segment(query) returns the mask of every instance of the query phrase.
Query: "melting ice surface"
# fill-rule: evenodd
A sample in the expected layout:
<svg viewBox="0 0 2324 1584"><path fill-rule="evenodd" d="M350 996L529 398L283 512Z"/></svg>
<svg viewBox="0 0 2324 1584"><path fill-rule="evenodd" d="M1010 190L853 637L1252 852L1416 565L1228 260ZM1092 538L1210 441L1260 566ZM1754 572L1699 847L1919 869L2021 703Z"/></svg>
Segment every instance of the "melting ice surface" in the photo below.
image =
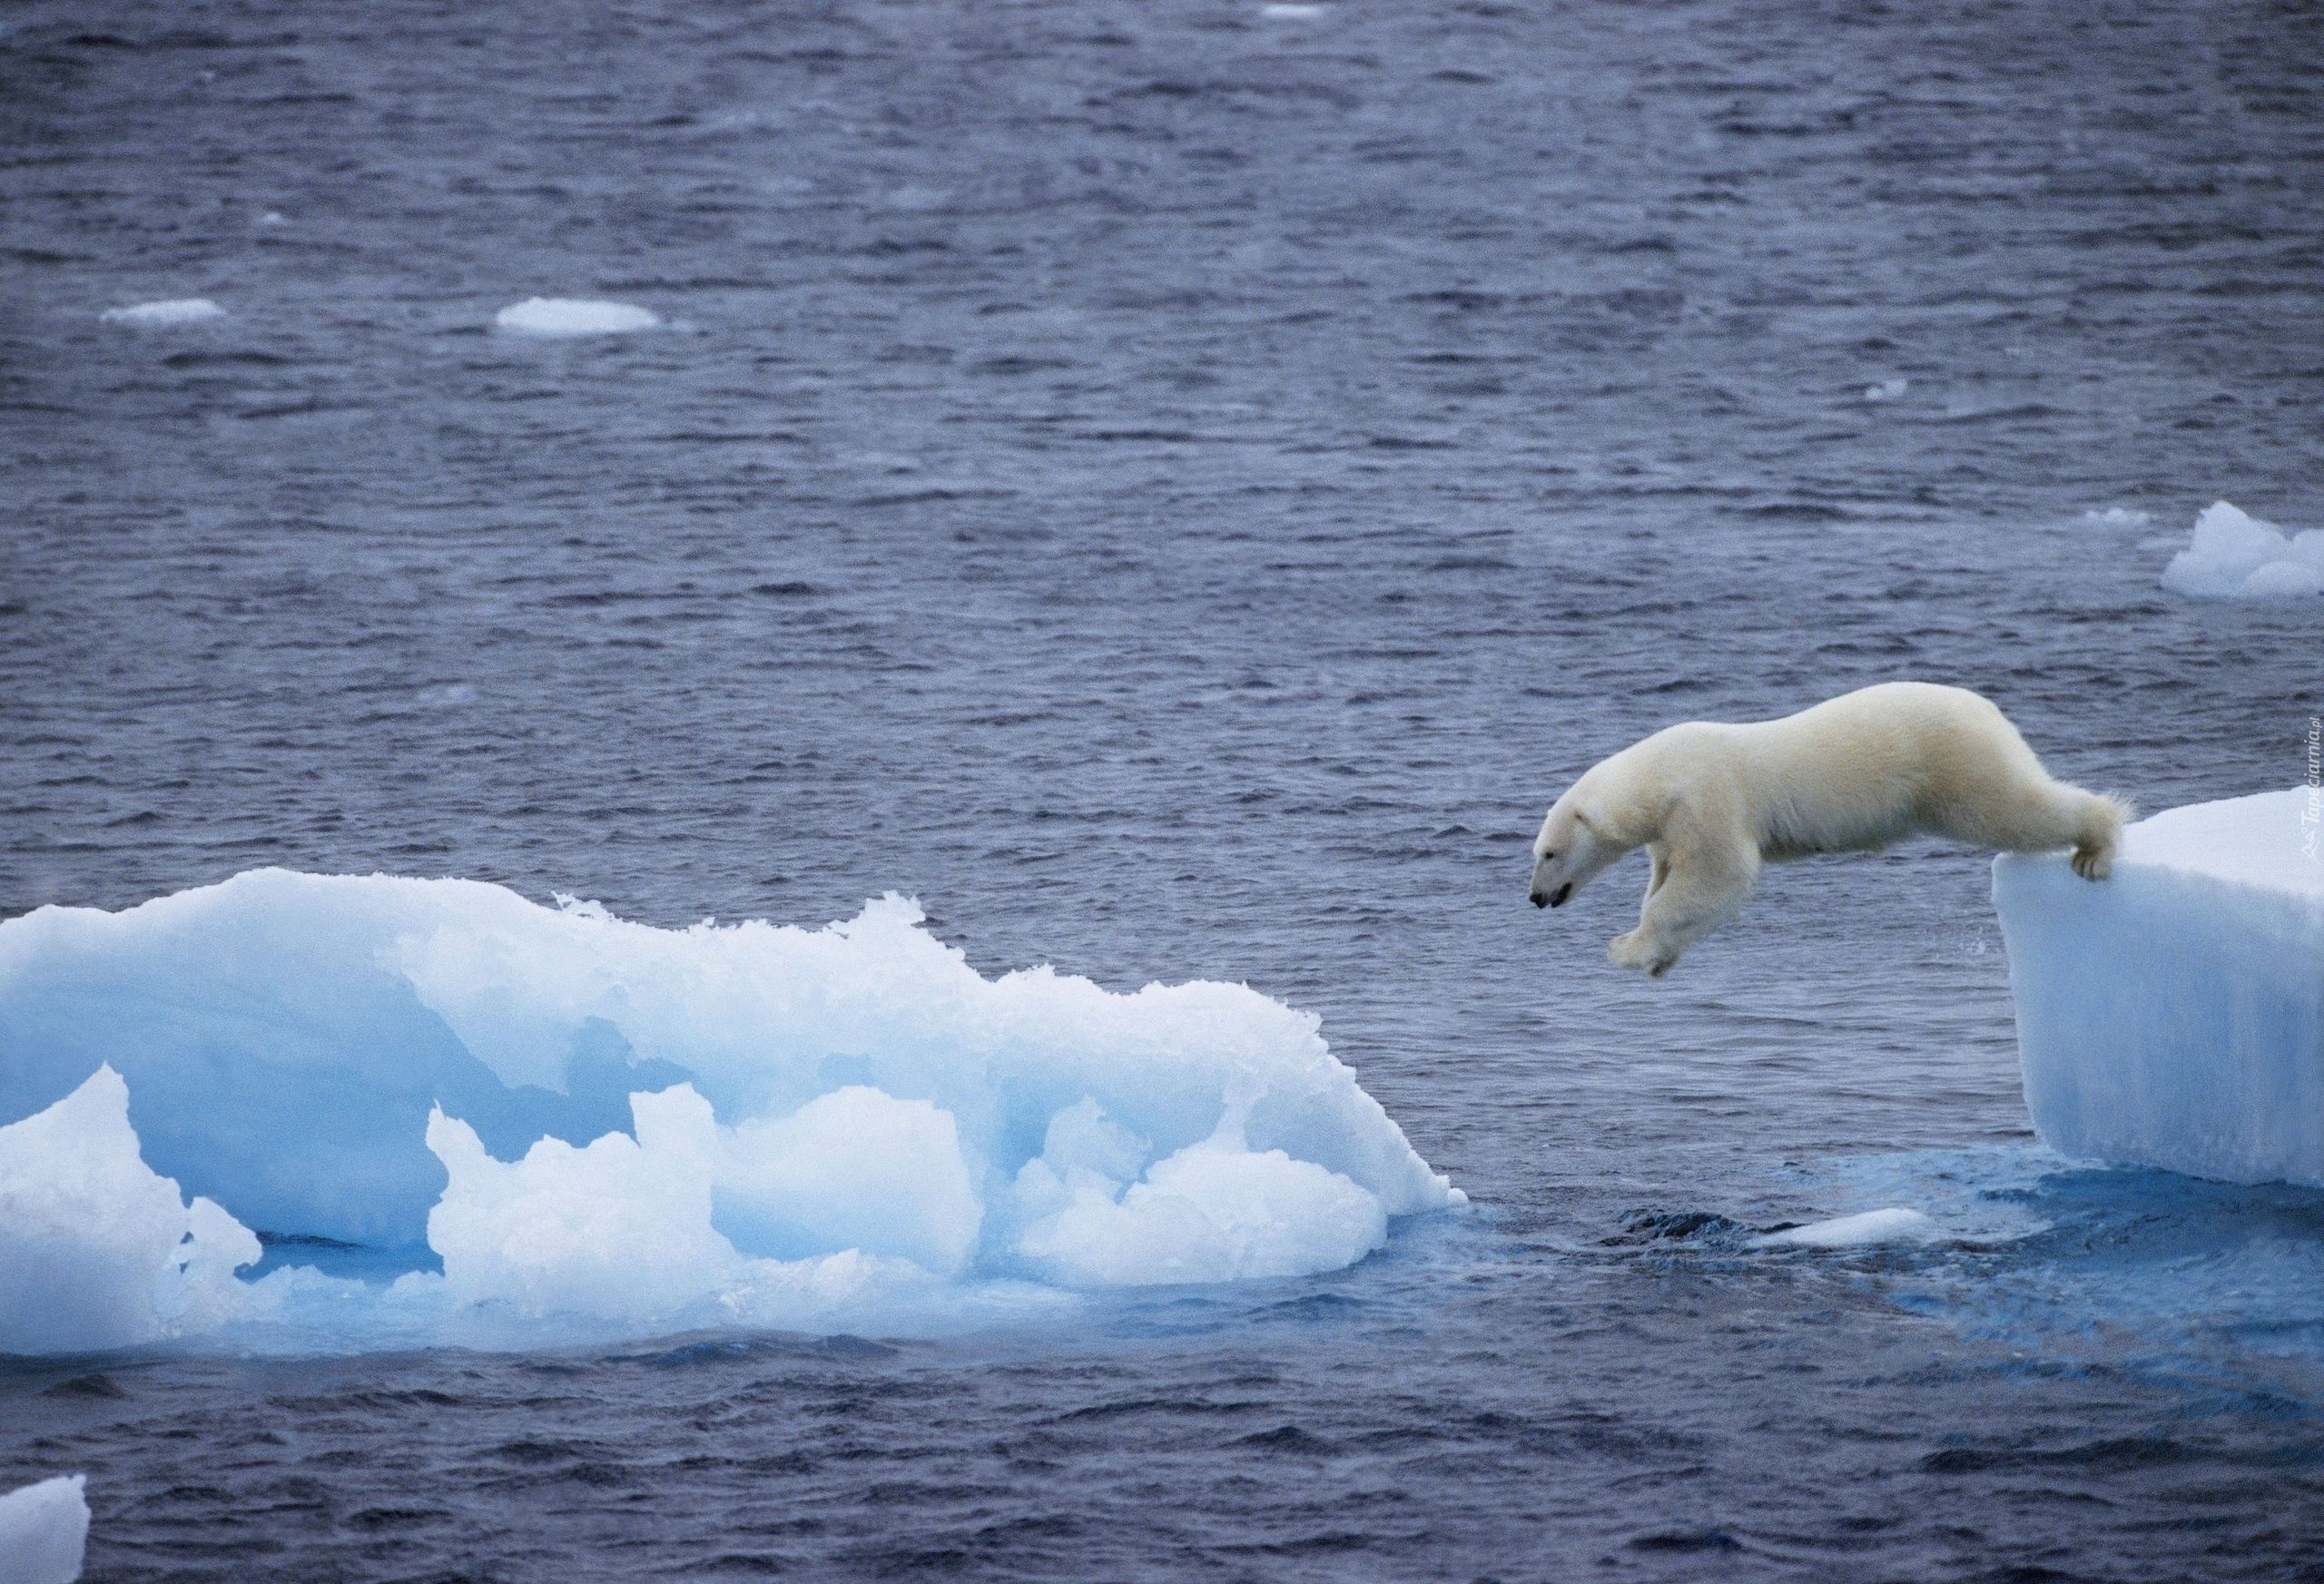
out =
<svg viewBox="0 0 2324 1584"><path fill-rule="evenodd" d="M558 338L630 333L655 328L662 322L655 313L638 306L604 300L534 298L501 310L496 316L495 326L505 331L543 337Z"/></svg>
<svg viewBox="0 0 2324 1584"><path fill-rule="evenodd" d="M1315 1019L1240 986L1201 982L1118 994L1042 968L987 980L921 928L918 908L892 895L821 931L752 922L671 931L618 920L590 903L546 908L487 883L257 871L119 912L48 907L0 926L0 1353L62 1352L212 1334L323 1346L626 1333L721 1323L899 1330L1068 1304L1075 1289L1303 1275L1348 1265L1384 1242L1388 1220L1462 1202L1324 1045Z"/></svg>
<svg viewBox="0 0 2324 1584"><path fill-rule="evenodd" d="M2162 586L2180 594L2200 597L2257 599L2324 595L2324 529L2310 529L2292 534L2248 515L2226 501L2218 501L2199 515L2187 546L2173 557L2162 576Z"/></svg>
<svg viewBox="0 0 2324 1584"><path fill-rule="evenodd" d="M2128 827L2112 879L2097 885L2075 879L2061 854L2004 856L1994 865L1994 896L2008 948L2028 1108L2043 1140L2067 1156L2172 1170L2237 1182L2324 1185L2324 802L2311 787L2174 809Z"/></svg>

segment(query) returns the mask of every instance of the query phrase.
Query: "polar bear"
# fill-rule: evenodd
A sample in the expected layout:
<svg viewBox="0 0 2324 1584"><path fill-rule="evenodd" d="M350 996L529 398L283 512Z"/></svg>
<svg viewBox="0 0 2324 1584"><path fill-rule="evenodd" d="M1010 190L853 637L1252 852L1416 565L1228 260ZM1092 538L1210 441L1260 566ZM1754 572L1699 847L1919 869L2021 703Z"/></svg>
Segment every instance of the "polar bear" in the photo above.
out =
<svg viewBox="0 0 2324 1584"><path fill-rule="evenodd" d="M1735 914L1763 864L1822 852L1875 850L1905 836L1925 833L2013 852L2071 847L2073 871L2091 881L2107 878L2129 804L2051 779L2014 727L1992 702L1966 689L1920 683L1891 683L1866 687L1777 720L1743 723L1689 722L1662 730L1591 767L1551 806L1534 842L1530 896L1536 907L1555 907L1626 853L1643 845L1651 863L1639 928L1613 939L1608 954L1614 963L1661 977L1687 947Z"/></svg>

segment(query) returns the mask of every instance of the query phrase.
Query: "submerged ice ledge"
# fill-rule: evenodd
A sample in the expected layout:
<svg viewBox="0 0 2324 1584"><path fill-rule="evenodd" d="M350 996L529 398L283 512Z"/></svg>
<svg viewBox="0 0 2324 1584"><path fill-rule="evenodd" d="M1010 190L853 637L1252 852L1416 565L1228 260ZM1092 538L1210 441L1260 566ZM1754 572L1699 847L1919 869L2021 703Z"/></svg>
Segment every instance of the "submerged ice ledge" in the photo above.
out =
<svg viewBox="0 0 2324 1584"><path fill-rule="evenodd" d="M1462 1202L1320 1038L1315 1020L1241 986L1198 982L1118 995L1043 968L987 980L923 930L917 907L892 895L820 931L756 923L670 931L623 921L587 903L547 909L491 884L257 871L116 913L49 907L0 926L0 1353L83 1351L173 1338L280 1334L326 1346L750 1324L903 1329L1059 1304L1074 1289L1303 1275L1348 1265L1384 1243L1388 1220ZM296 1263L301 1241L428 1252L393 1282L349 1280ZM262 1232L288 1260L251 1282Z"/></svg>
<svg viewBox="0 0 2324 1584"><path fill-rule="evenodd" d="M1759 1248L1848 1249L1897 1243L1927 1241L1942 1235L1936 1224L1924 1213L1908 1207L1893 1206L1829 1218L1805 1225L1787 1227L1754 1237L1749 1246Z"/></svg>
<svg viewBox="0 0 2324 1584"><path fill-rule="evenodd" d="M2037 1131L2051 1146L2068 1156L2248 1183L2280 1181L2324 1186L2324 858L2319 858L2319 798L2313 787L2177 808L2128 827L2112 879L2093 885L2072 875L2063 855L2004 856L1995 861L1994 892L2009 954L2027 1103Z"/></svg>

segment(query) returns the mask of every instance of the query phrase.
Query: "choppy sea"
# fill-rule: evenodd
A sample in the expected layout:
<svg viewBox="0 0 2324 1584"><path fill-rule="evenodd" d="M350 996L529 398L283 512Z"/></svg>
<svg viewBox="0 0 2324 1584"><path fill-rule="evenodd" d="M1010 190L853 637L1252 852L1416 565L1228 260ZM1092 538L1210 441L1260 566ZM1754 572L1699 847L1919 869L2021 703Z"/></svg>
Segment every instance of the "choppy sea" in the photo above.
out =
<svg viewBox="0 0 2324 1584"><path fill-rule="evenodd" d="M92 1579L630 1579L655 1578L2287 1579L2324 1576L2324 1195L2075 1166L2028 1131L1985 856L1932 844L1771 870L1747 912L1654 984L1605 964L1637 888L1618 875L1553 915L1525 907L1526 843L1548 801L1592 760L1673 719L1772 716L1869 681L1925 676L1989 693L2062 776L2162 806L2293 784L2324 689L2324 606L2185 601L2156 578L2213 498L2297 527L2324 520L2324 15L2302 5L932 4L25 3L0 25L0 916L55 900L117 908L257 866L480 877L653 920L839 919L898 889L986 973L1046 961L1105 983L1236 979L1304 1009L1472 1209L1401 1223L1384 1253L1331 1277L1120 1299L1071 1329L921 1340L723 1333L547 1353L86 1359L0 1373L0 1482L88 1471ZM1940 1242L1820 1254L1751 1247L1765 1227L1893 1204L1936 1215ZM530 296L616 299L662 316L655 332L558 343L494 332L494 313ZM226 317L158 330L101 322L105 308L201 296Z"/></svg>

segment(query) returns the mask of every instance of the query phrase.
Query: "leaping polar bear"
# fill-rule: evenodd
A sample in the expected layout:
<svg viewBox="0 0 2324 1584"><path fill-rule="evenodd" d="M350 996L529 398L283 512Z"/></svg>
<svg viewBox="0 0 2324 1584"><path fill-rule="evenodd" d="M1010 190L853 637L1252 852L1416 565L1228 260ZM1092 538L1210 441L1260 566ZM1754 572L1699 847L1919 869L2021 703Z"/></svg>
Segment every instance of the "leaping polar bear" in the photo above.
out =
<svg viewBox="0 0 2324 1584"><path fill-rule="evenodd" d="M1870 685L1778 720L1741 723L1690 722L1666 728L1589 769L1550 809L1532 847L1531 902L1555 908L1630 850L1646 847L1651 868L1639 927L1612 940L1610 959L1660 978L1688 947L1735 914L1764 863L1823 852L1871 851L1916 833L2014 852L2071 847L2073 871L2091 881L2107 878L2129 804L2052 779L2014 727L1993 703L1970 690L1918 682Z"/></svg>

